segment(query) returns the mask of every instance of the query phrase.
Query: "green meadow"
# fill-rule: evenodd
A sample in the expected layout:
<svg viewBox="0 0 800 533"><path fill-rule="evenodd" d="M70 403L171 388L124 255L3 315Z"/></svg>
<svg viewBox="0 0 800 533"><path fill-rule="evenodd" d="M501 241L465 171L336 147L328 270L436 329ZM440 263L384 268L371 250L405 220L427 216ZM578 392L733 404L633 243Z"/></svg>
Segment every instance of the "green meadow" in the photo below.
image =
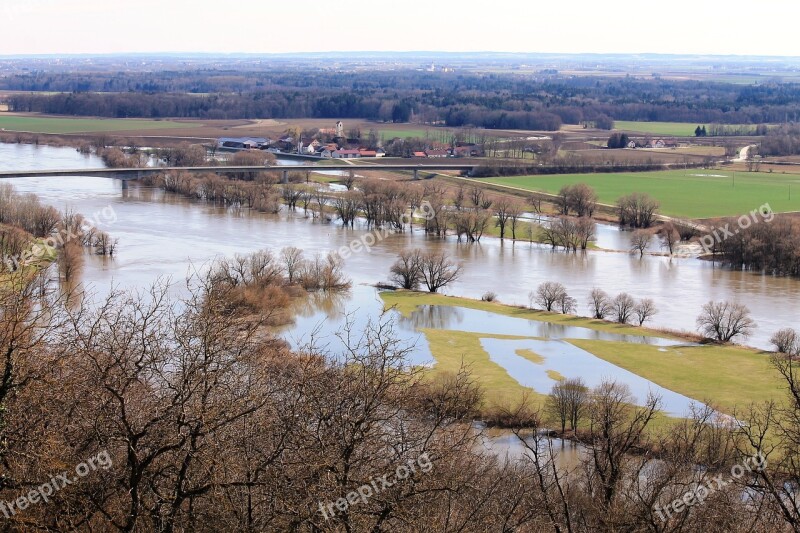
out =
<svg viewBox="0 0 800 533"><path fill-rule="evenodd" d="M694 136L696 127L705 125L703 124L684 123L672 122L650 122L628 121L614 121L614 129L665 136Z"/></svg>
<svg viewBox="0 0 800 533"><path fill-rule="evenodd" d="M793 174L754 172L734 172L727 170L689 169L638 173L612 173L551 175L487 178L485 182L527 190L556 194L563 185L586 183L595 189L601 203L614 204L619 197L635 192L647 193L658 200L660 204L659 213L671 216L691 218L704 218L742 215L768 202L774 212L800 211L800 175Z"/></svg>

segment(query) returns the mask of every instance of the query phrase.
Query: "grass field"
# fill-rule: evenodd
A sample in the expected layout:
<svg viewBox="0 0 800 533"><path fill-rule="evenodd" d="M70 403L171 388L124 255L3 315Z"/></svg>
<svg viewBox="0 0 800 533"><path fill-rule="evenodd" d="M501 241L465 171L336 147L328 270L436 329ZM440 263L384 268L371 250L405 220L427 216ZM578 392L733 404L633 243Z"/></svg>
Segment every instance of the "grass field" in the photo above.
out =
<svg viewBox="0 0 800 533"><path fill-rule="evenodd" d="M756 403L781 399L778 377L767 356L743 348L728 346L667 347L663 348L614 342L590 340L572 340L572 344L616 365L631 371L666 388L702 401L709 401L716 407L730 414L737 407L744 407L743 401Z"/></svg>
<svg viewBox="0 0 800 533"><path fill-rule="evenodd" d="M76 133L111 132L176 129L184 129L189 126L184 123L165 121L130 119L70 118L8 115L0 115L0 128L9 131L18 131L40 133L65 134Z"/></svg>
<svg viewBox="0 0 800 533"><path fill-rule="evenodd" d="M783 401L782 384L777 374L772 368L767 354L751 349L733 346L660 347L644 345L592 340L572 340L571 343L611 363L628 370L673 391L705 402L727 413L747 406L750 402ZM476 381L484 389L487 407L509 405L518 400L526 390L500 366L492 362L480 343L480 338L516 338L503 336L434 329L424 331L436 361L432 373L455 372L464 364L468 365ZM472 308L509 316L569 325L616 333L665 337L661 332L586 318L542 312L474 300L421 293L401 291L380 293L386 306L393 306L406 316L420 305L448 305ZM532 391L531 402L540 405L548 391ZM517 353L535 363L543 360L536 353L524 350Z"/></svg>
<svg viewBox="0 0 800 533"><path fill-rule="evenodd" d="M718 170L690 169L639 173L557 175L487 178L487 182L534 191L557 193L562 186L567 184L586 183L595 189L601 203L614 204L619 197L634 192L646 193L657 199L661 205L659 212L666 215L691 218L705 218L727 216L737 216L749 212L768 202L774 212L800 211L800 174L734 172Z"/></svg>
<svg viewBox="0 0 800 533"><path fill-rule="evenodd" d="M414 137L425 138L426 132L430 138L435 140L444 135L450 135L451 131L441 128L416 128L400 129L390 127L384 128L379 125L375 125L377 130L381 136L388 140L397 137L404 139ZM362 134L364 133L362 129Z"/></svg>
<svg viewBox="0 0 800 533"><path fill-rule="evenodd" d="M694 136L698 125L702 127L704 124L668 122L647 122L625 121L615 121L614 125L615 129L643 133L648 133L656 135L671 136ZM707 129L709 125L705 125Z"/></svg>

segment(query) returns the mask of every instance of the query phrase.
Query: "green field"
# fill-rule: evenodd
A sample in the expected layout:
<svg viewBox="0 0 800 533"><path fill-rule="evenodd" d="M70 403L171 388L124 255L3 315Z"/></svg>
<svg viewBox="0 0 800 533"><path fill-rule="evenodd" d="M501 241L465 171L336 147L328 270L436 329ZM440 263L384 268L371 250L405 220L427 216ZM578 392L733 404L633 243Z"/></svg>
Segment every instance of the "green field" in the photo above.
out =
<svg viewBox="0 0 800 533"><path fill-rule="evenodd" d="M676 392L707 403L727 413L733 413L737 407L742 408L751 402L774 401L780 403L785 399L780 378L771 365L768 354L747 348L735 346L676 346L664 348L646 345L593 340L569 340L573 344L605 360ZM424 329L425 334L436 362L431 373L456 372L464 364L468 365L474 378L485 391L486 406L509 405L518 400L525 389L500 366L492 362L480 343L480 338L514 338L505 336L432 329ZM381 293L384 303L407 316L420 305L446 305L472 308L508 316L563 324L622 334L664 337L663 333L647 329L579 317L534 311L500 304L419 292L398 291ZM536 354L523 350L517 354L541 365L542 359ZM533 403L540 404L548 391L532 391Z"/></svg>
<svg viewBox="0 0 800 533"><path fill-rule="evenodd" d="M180 128L185 129L191 127L191 124L168 121L147 120L139 119L117 119L83 118L39 117L8 115L0 115L0 130L40 133L63 134L103 132L114 132L175 129Z"/></svg>
<svg viewBox="0 0 800 533"><path fill-rule="evenodd" d="M669 122L648 122L626 121L614 121L614 129L667 136L680 136L693 137L698 124L701 128L704 124ZM705 125L707 129L709 125Z"/></svg>
<svg viewBox="0 0 800 533"><path fill-rule="evenodd" d="M388 140L392 139L396 137L403 139L411 138L412 137L425 138L426 134L426 131L431 139L437 139L442 135L449 135L452 131L441 128L425 128L403 129L381 128L380 126L376 128L379 133L379 135ZM362 134L365 132L362 128Z"/></svg>
<svg viewBox="0 0 800 533"><path fill-rule="evenodd" d="M800 175L794 174L737 172L700 169L650 172L603 174L574 174L489 178L481 181L528 190L556 194L562 186L567 184L586 183L595 189L601 203L614 204L619 197L635 192L647 193L659 201L661 214L690 218L704 218L742 215L768 202L774 212L800 211Z"/></svg>

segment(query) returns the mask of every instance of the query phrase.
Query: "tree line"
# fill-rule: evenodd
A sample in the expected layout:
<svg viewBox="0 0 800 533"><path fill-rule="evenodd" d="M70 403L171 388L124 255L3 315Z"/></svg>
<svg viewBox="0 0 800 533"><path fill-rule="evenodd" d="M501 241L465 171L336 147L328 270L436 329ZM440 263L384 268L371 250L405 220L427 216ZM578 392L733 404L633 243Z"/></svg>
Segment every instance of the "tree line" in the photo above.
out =
<svg viewBox="0 0 800 533"><path fill-rule="evenodd" d="M391 322L380 318L360 329L346 324L340 335L346 347L335 354L310 344L293 351L262 328L276 307L271 298L249 308L231 305L228 292L240 282L258 285L274 274L259 255L187 279L188 293L177 300L162 283L140 292L115 291L91 305L85 296L40 291L34 278L20 275L0 287L0 345L4 354L0 384L0 473L0 511L9 530L147 531L451 531L524 530L747 531L760 524L784 528L797 527L800 516L791 505L791 486L782 480L797 478L797 402L755 408L735 418L750 423L739 426L719 417L712 407L697 407L688 418L674 422L665 433L656 430L661 402L653 395L639 406L627 386L607 380L591 389L576 381L559 384L541 410L527 398L491 408L496 420L512 422L513 437L527 452L518 459L505 461L481 445L487 437L474 421L488 404L484 393L464 367L433 377L407 363L410 350L395 337ZM750 471L680 513L664 514L663 509L695 485L714 478L757 452L765 456L764 468ZM556 462L557 446L546 433L562 416L584 449L576 469ZM775 367L793 395L798 389L795 360L775 355ZM781 429L765 448L760 430L767 425ZM74 476L93 457L96 468ZM68 476L69 483L51 485L56 476Z"/></svg>
<svg viewBox="0 0 800 533"><path fill-rule="evenodd" d="M304 72L277 67L264 70L187 69L182 71L57 73L42 71L11 74L0 80L0 89L24 92L5 97L12 110L83 116L167 118L172 117L219 119L287 118L356 118L392 122L414 121L433 124L508 129L557 130L561 124L587 124L606 129L613 127L613 120L683 122L720 125L747 124L787 123L800 119L800 91L795 84L769 82L756 87L708 81L685 81L658 79L533 76L431 73L408 70L335 73L328 70ZM56 94L30 94L37 91Z"/></svg>
<svg viewBox="0 0 800 533"><path fill-rule="evenodd" d="M715 239L711 251L715 258L720 260L725 265L738 270L747 270L772 275L800 277L800 227L793 219L786 217L779 217L769 222L753 223L744 228L736 218L724 220L713 226L711 234L717 231L719 235L728 235L722 239ZM723 229L736 228L732 235L721 233Z"/></svg>

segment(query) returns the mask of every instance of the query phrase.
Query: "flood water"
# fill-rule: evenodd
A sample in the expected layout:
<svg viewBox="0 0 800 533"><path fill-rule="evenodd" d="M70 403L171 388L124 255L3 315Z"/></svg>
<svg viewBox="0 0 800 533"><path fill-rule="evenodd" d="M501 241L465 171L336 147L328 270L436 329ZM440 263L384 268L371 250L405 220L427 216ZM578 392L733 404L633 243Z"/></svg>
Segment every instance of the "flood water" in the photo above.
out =
<svg viewBox="0 0 800 533"><path fill-rule="evenodd" d="M387 236L369 250L353 254L346 262L345 270L355 288L331 308L310 310L291 333L300 339L320 316L341 324L343 314L364 308L367 315L380 312L380 303L371 285L387 279L389 268L399 251L413 246L446 251L464 263L463 277L444 292L477 299L487 291L494 291L503 303L527 305L529 292L544 281L560 281L578 301L580 313L586 313L585 300L594 286L613 294L624 291L637 298L652 298L660 311L649 325L693 332L700 307L710 300L732 300L748 305L759 328L748 344L768 349L768 339L777 328L794 326L800 318L800 282L792 279L761 276L716 268L710 263L691 258L645 257L616 252L562 253L529 242L504 242L487 237L479 244L458 244L455 237L442 240L429 238L419 231ZM120 181L94 177L7 179L21 192L30 192L61 209L68 207L89 216L111 206L115 218L99 226L120 241L114 259L90 257L83 270L83 281L102 294L113 284L121 288L145 287L161 276L183 281L187 274L218 257L268 248L274 250L293 245L313 254L336 249L368 234L365 228L348 229L309 220L301 212L269 215L222 208L131 183L125 191ZM0 169L14 169L103 167L97 157L78 154L74 149L0 143ZM599 231L601 247L626 249L627 235L610 226L602 226ZM417 353L425 354L424 345Z"/></svg>

